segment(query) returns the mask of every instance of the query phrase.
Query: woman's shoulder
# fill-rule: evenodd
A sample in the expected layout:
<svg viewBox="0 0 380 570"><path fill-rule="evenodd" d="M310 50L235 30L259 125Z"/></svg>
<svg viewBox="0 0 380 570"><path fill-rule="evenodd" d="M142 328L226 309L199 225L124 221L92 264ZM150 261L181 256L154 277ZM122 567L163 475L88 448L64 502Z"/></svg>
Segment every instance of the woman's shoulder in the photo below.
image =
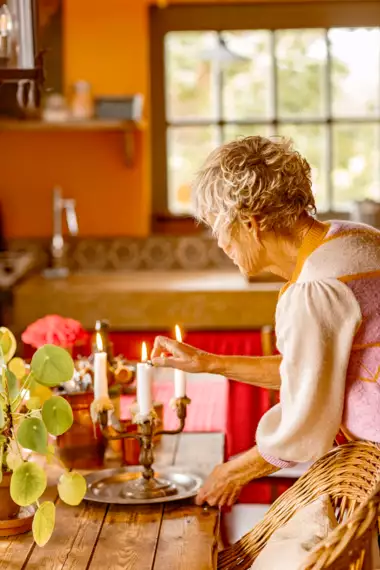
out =
<svg viewBox="0 0 380 570"><path fill-rule="evenodd" d="M325 223L328 225L328 230L323 241L326 241L340 237L352 235L364 234L368 234L372 235L375 234L380 235L380 231L374 227L366 224L352 221L348 220L331 220Z"/></svg>
<svg viewBox="0 0 380 570"><path fill-rule="evenodd" d="M276 323L287 322L289 324L300 318L300 324L305 324L305 318L310 323L310 317L317 322L326 321L334 322L340 315L344 321L345 316L350 316L359 323L361 320L361 310L358 302L352 290L343 282L336 278L326 278L322 279L301 282L299 281L289 285L287 289L279 300L276 310Z"/></svg>
<svg viewBox="0 0 380 570"><path fill-rule="evenodd" d="M380 231L368 225L345 221L334 220L329 223L329 228L324 238L316 249L307 258L296 282L305 282L332 278L339 279L343 277L366 273L380 271Z"/></svg>

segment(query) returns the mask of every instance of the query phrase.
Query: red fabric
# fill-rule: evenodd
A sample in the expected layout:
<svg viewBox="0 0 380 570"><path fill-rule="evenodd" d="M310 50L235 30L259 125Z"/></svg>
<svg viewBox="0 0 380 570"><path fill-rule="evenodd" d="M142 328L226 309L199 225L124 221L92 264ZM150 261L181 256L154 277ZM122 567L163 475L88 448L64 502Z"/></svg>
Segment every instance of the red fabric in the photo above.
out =
<svg viewBox="0 0 380 570"><path fill-rule="evenodd" d="M335 439L335 443L337 446L342 445L343 445L349 442L349 441L346 437L340 429Z"/></svg>
<svg viewBox="0 0 380 570"><path fill-rule="evenodd" d="M240 354L244 355L257 354L261 354L261 339L259 331L190 331L185 334L184 342L195 346L204 350L218 354ZM144 340L147 343L148 351L153 347L154 340L157 335L172 335L171 331L150 331L146 332L142 331L128 331L124 332L111 332L110 337L114 345L114 354L123 354L130 360L140 360L141 356L141 345ZM89 338L87 344L75 350L89 355L90 349L90 340ZM24 357L30 357L34 354L34 349L24 344Z"/></svg>
<svg viewBox="0 0 380 570"><path fill-rule="evenodd" d="M220 432L224 433L226 429L226 420L227 388L225 380L211 382L207 384L194 382L188 384L187 396L191 399L191 404L188 408L185 428L184 432ZM164 428L171 430L178 428L178 420L176 415L169 405L170 400L173 396L173 382L154 385L154 395L156 401L164 403ZM130 417L130 408L134 398L133 396L121 396L121 418L126 419Z"/></svg>

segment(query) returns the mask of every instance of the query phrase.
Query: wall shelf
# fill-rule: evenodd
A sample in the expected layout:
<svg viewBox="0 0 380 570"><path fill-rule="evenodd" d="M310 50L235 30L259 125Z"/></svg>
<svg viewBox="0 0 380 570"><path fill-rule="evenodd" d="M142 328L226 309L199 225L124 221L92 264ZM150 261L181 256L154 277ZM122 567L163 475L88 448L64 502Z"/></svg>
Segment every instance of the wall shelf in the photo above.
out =
<svg viewBox="0 0 380 570"><path fill-rule="evenodd" d="M98 119L84 120L72 120L61 122L50 122L32 119L24 120L0 119L0 133L6 131L17 132L65 132L120 132L124 134L124 148L126 164L133 167L135 156L135 133L144 129L143 122L115 120Z"/></svg>

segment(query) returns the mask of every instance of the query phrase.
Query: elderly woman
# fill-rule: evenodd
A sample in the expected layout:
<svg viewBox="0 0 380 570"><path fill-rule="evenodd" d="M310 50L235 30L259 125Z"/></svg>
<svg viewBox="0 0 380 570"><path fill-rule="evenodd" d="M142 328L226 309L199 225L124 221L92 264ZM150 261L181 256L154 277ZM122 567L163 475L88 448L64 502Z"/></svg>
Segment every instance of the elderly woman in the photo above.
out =
<svg viewBox="0 0 380 570"><path fill-rule="evenodd" d="M242 486L255 479L300 462L314 461L330 450L339 431L349 440L358 439L380 443L380 233L371 227L344 221L321 222L314 219L315 204L311 186L311 170L309 164L287 141L252 136L223 145L211 154L196 178L196 216L211 227L219 245L245 275L254 275L263 270L268 270L286 279L287 283L281 290L276 312L276 333L279 356L260 357L216 356L163 337L157 337L152 356L154 365L177 368L190 372L210 372L262 387L280 390L280 401L261 418L256 435L256 446L238 457L216 468L207 479L197 498L198 504L231 505L237 498Z"/></svg>

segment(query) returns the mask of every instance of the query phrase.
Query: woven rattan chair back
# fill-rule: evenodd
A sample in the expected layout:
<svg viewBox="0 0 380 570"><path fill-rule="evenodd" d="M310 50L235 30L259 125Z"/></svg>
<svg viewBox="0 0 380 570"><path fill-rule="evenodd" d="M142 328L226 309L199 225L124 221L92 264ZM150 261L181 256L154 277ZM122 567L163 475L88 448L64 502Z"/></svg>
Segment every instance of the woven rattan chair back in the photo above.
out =
<svg viewBox="0 0 380 570"><path fill-rule="evenodd" d="M368 550L371 530L376 523L378 500L377 488L380 481L380 447L374 444L365 442L352 442L335 448L317 461L294 485L275 501L264 517L262 521L236 543L219 553L218 562L218 570L248 570L275 530L279 528L292 518L295 512L325 494L329 495L334 506L339 526L332 534L311 553L305 570L323 570L367 570L365 557ZM347 565L342 567L341 560Z"/></svg>

